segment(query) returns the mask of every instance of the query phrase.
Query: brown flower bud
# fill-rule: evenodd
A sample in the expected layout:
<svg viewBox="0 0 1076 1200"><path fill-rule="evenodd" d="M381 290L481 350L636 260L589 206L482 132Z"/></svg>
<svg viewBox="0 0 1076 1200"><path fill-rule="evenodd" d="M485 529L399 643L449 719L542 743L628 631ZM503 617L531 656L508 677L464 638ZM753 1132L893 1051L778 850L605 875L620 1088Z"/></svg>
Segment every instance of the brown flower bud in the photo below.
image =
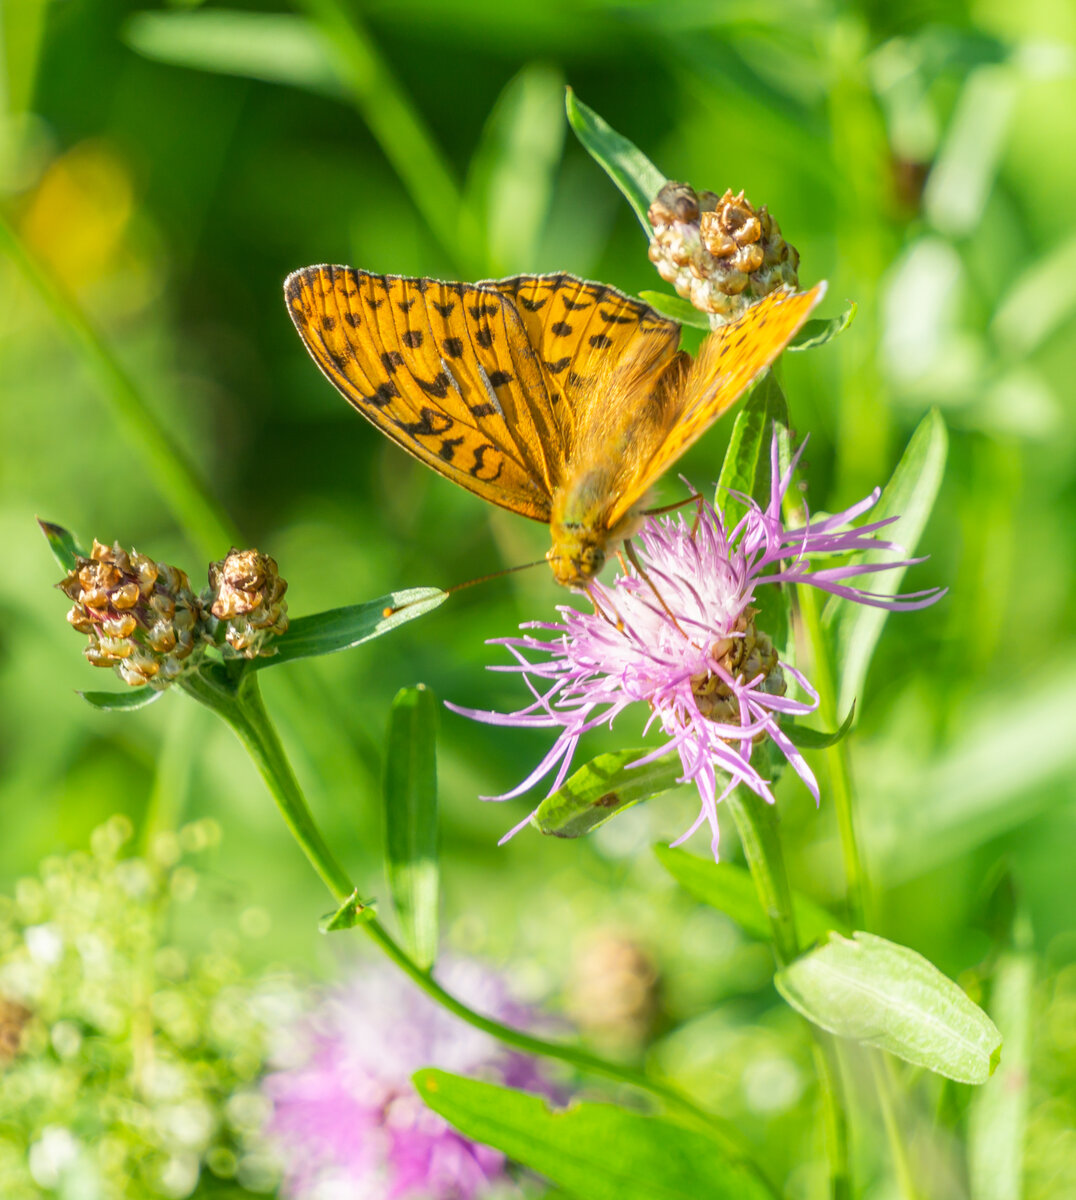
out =
<svg viewBox="0 0 1076 1200"><path fill-rule="evenodd" d="M276 560L254 549L240 550L233 548L225 559L211 564L209 570L210 595L207 599L213 617L226 626L225 641L226 653L249 658L276 653L275 648L268 645L271 638L283 634L288 627L287 606L283 598L288 584L279 574Z"/></svg>
<svg viewBox="0 0 1076 1200"><path fill-rule="evenodd" d="M75 566L57 586L74 602L67 618L74 629L90 638L83 652L93 666L114 667L120 677L131 686L149 685L157 689L166 687L196 663L204 646L199 626L201 608L184 572L116 544L110 548L95 541L89 558L79 557Z"/></svg>
<svg viewBox="0 0 1076 1200"><path fill-rule="evenodd" d="M569 982L568 1007L579 1028L597 1041L615 1048L639 1047L653 1032L659 1013L659 977L655 963L645 949L631 937L607 927L589 936L576 953Z"/></svg>
<svg viewBox="0 0 1076 1200"><path fill-rule="evenodd" d="M798 252L781 237L780 228L764 207L756 210L744 196L727 190L720 198L710 191L696 194L689 184L669 182L661 190L647 211L654 233L648 252L660 275L697 308L709 314L713 326L733 320L750 306L777 288L798 288Z"/></svg>

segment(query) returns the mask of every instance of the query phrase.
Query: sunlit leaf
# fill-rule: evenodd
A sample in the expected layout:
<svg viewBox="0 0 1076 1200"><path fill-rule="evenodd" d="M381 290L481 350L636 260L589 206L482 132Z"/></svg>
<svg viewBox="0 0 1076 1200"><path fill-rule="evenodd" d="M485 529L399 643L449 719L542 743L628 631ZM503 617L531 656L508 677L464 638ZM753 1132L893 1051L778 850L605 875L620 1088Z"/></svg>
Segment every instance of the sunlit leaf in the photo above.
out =
<svg viewBox="0 0 1076 1200"><path fill-rule="evenodd" d="M38 518L38 524L49 545L57 562L63 570L70 571L75 567L77 558L82 557L88 557L82 549L78 546L72 533L59 525L44 521Z"/></svg>
<svg viewBox="0 0 1076 1200"><path fill-rule="evenodd" d="M752 498L763 510L769 506L772 486L772 443L775 433L779 440L778 470L789 461L789 413L784 395L772 371L768 371L754 388L746 403L737 414L717 485L716 505L723 512L725 528L729 533L749 510L741 495ZM782 584L757 589L754 604L758 611L757 626L769 635L780 653L787 643L790 626L790 589Z"/></svg>
<svg viewBox="0 0 1076 1200"><path fill-rule="evenodd" d="M83 691L77 692L86 702L99 711L112 712L125 712L134 711L145 707L159 699L165 692L146 686L142 686L118 693L91 691Z"/></svg>
<svg viewBox="0 0 1076 1200"><path fill-rule="evenodd" d="M319 922L320 932L327 933L346 930L373 919L377 912L371 901L361 901L357 888L339 908L323 917Z"/></svg>
<svg viewBox="0 0 1076 1200"><path fill-rule="evenodd" d="M433 965L437 953L439 886L436 750L437 705L433 694L423 685L401 689L393 701L386 744L385 773L383 787L386 875L405 944L418 964L426 970Z"/></svg>
<svg viewBox="0 0 1076 1200"><path fill-rule="evenodd" d="M844 332L853 321L857 311L857 305L851 301L844 312L833 318L809 320L798 332L787 347L788 351L802 351L816 348L824 345Z"/></svg>
<svg viewBox="0 0 1076 1200"><path fill-rule="evenodd" d="M561 72L547 63L528 63L505 87L486 122L468 173L465 202L480 218L488 249L489 274L500 275L530 269L536 260L537 247L549 215L566 132L563 111L564 80Z"/></svg>
<svg viewBox="0 0 1076 1200"><path fill-rule="evenodd" d="M835 933L828 942L793 962L775 975L776 986L788 1003L814 1024L836 1035L883 1049L909 1062L963 1083L981 1084L994 1072L1001 1055L1001 1035L994 1024L966 993L917 952L871 934L857 931L850 940Z"/></svg>
<svg viewBox="0 0 1076 1200"><path fill-rule="evenodd" d="M918 426L869 519L877 520L896 515L902 518L887 530L887 536L900 544L907 556L913 554L928 520L940 487L947 454L948 438L944 422L937 410L932 410ZM823 612L823 622L831 637L839 681L838 710L849 711L861 693L871 659L889 613L886 609L852 602L839 597L831 597ZM872 591L891 596L899 590L906 569L898 569L872 575L869 582ZM865 552L852 560L866 564L891 560L892 552L875 550Z"/></svg>
<svg viewBox="0 0 1076 1200"><path fill-rule="evenodd" d="M1005 1056L995 1076L974 1094L968 1113L968 1164L971 1200L1022 1200L1025 1147L1031 1074L1031 1044L1034 1014L1035 959L1029 945L1021 945L1000 955L991 980L989 1011L1004 1036ZM1018 936L1017 941L1030 941L1030 929L1026 929L1027 939ZM1028 923L1018 918L1017 929Z"/></svg>
<svg viewBox="0 0 1076 1200"><path fill-rule="evenodd" d="M587 150L604 169L632 206L648 237L653 235L646 214L650 204L667 181L663 175L635 145L614 130L597 114L576 97L572 89L568 87L566 95L566 107L569 122L580 141Z"/></svg>
<svg viewBox="0 0 1076 1200"><path fill-rule="evenodd" d="M677 295L649 290L644 290L639 293L640 298L658 312L684 325L709 331L711 327L707 316L688 301Z"/></svg>
<svg viewBox="0 0 1076 1200"><path fill-rule="evenodd" d="M772 1200L772 1194L750 1163L730 1159L716 1142L701 1132L658 1117L650 1117L609 1104L583 1102L555 1111L541 1097L427 1068L414 1075L415 1086L424 1102L469 1138L495 1148L585 1200L751 1200Z"/></svg>
<svg viewBox="0 0 1076 1200"><path fill-rule="evenodd" d="M324 655L351 648L369 640L385 635L407 622L422 616L436 608L448 598L448 593L435 588L413 588L394 592L363 604L336 609L292 620L286 633L276 641L277 651L275 655L257 658L250 662L248 669L258 670L303 658Z"/></svg>
<svg viewBox="0 0 1076 1200"><path fill-rule="evenodd" d="M678 754L674 752L639 767L628 766L653 751L646 749L634 749L600 755L572 774L562 787L541 802L530 821L542 833L564 838L573 838L585 835L635 804L678 786L683 770Z"/></svg>
<svg viewBox="0 0 1076 1200"><path fill-rule="evenodd" d="M830 733L807 727L790 719L781 722L781 728L799 749L826 749L840 742L852 729L855 717L855 708L854 703L847 716L836 731Z"/></svg>
<svg viewBox="0 0 1076 1200"><path fill-rule="evenodd" d="M760 902L757 889L748 869L737 864L701 859L681 849L659 845L654 847L658 859L683 888L699 901L724 913L749 935L761 940L772 940L772 925ZM831 931L847 932L846 924L806 897L793 895L793 907L796 930L801 944L808 944L818 940Z"/></svg>
<svg viewBox="0 0 1076 1200"><path fill-rule="evenodd" d="M123 26L121 36L131 48L146 57L178 66L289 85L340 98L345 91L321 35L305 18L296 15L210 9L202 12L143 12L132 15Z"/></svg>

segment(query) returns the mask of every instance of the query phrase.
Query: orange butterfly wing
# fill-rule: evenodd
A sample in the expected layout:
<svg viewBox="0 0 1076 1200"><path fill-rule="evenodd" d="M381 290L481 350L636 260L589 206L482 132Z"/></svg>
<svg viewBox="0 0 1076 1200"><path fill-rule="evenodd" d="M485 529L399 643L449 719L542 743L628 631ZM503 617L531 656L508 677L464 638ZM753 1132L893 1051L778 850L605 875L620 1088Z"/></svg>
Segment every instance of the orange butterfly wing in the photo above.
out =
<svg viewBox="0 0 1076 1200"><path fill-rule="evenodd" d="M617 476L612 489L616 497L606 520L610 529L623 519L654 482L729 408L784 349L825 294L826 285L823 281L805 293L774 292L749 308L740 318L712 332L679 382L678 394L671 398L662 425L662 435L655 449L643 462L629 462L626 471Z"/></svg>
<svg viewBox="0 0 1076 1200"><path fill-rule="evenodd" d="M525 327L530 344L535 348L556 418L567 446L571 449L586 418L586 409L604 400L594 382L610 377L609 363L630 358L642 358L656 379L674 359L679 343L680 325L657 314L652 308L608 286L565 274L524 276L482 282L479 286L496 290L513 302Z"/></svg>
<svg viewBox="0 0 1076 1200"><path fill-rule="evenodd" d="M323 265L296 270L285 282L285 301L301 338L322 371L353 406L396 443L446 477L491 502L537 520L549 521L552 494L564 477L567 454L559 423L553 416L543 373L515 308L509 300L490 288L368 273L346 267Z"/></svg>

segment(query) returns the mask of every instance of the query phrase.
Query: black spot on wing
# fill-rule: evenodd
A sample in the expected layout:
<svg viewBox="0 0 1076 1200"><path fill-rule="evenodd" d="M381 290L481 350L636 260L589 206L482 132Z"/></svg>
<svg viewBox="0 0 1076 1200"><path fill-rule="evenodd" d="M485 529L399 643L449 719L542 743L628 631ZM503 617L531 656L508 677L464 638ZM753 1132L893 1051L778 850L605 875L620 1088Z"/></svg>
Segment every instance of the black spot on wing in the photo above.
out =
<svg viewBox="0 0 1076 1200"><path fill-rule="evenodd" d="M442 317L447 319L455 308L455 302L441 303L434 301L432 305Z"/></svg>
<svg viewBox="0 0 1076 1200"><path fill-rule="evenodd" d="M606 335L600 333L591 336L589 339L589 345L597 349L603 349L607 348L613 344L612 339Z"/></svg>
<svg viewBox="0 0 1076 1200"><path fill-rule="evenodd" d="M560 373L567 369L571 361L570 355L553 361L544 361L543 365L550 373L555 375Z"/></svg>
<svg viewBox="0 0 1076 1200"><path fill-rule="evenodd" d="M593 298L589 297L581 301L573 301L566 296L562 296L561 298L567 310L580 310L588 308L592 306L594 302Z"/></svg>
<svg viewBox="0 0 1076 1200"><path fill-rule="evenodd" d="M446 438L442 440L440 448L438 452L441 459L447 462L452 461L455 452L455 448L464 442L465 438L461 437L450 439Z"/></svg>
<svg viewBox="0 0 1076 1200"><path fill-rule="evenodd" d="M558 321L550 326L551 332L558 337L570 336L574 328L569 323L562 321Z"/></svg>
<svg viewBox="0 0 1076 1200"><path fill-rule="evenodd" d="M637 318L631 315L624 316L604 309L599 309L599 314L602 319L608 323L613 324L630 324L635 322Z"/></svg>
<svg viewBox="0 0 1076 1200"><path fill-rule="evenodd" d="M533 312L540 310L547 302L549 297L545 296L535 299L530 299L519 294L515 297L521 305L528 311Z"/></svg>
<svg viewBox="0 0 1076 1200"><path fill-rule="evenodd" d="M452 358L461 358L463 351L463 345L461 339L453 337L443 339L441 344L445 354Z"/></svg>
<svg viewBox="0 0 1076 1200"><path fill-rule="evenodd" d="M485 303L469 306L469 312L474 320L480 320L483 316L488 317L497 315L500 310L499 306L493 303Z"/></svg>
<svg viewBox="0 0 1076 1200"><path fill-rule="evenodd" d="M503 468L503 457L498 456L496 472L491 475L483 476L479 473L488 467L484 460L487 452L494 451L492 444L487 443L479 445L473 452L474 464L469 470L469 474L486 482L492 482L498 478Z"/></svg>
<svg viewBox="0 0 1076 1200"><path fill-rule="evenodd" d="M343 314L343 318L350 327L355 328L359 326L361 322L359 315L356 312L348 311Z"/></svg>
<svg viewBox="0 0 1076 1200"><path fill-rule="evenodd" d="M402 334L400 339L402 344L410 348L418 348L423 344L424 336L422 331L418 329L409 329Z"/></svg>
<svg viewBox="0 0 1076 1200"><path fill-rule="evenodd" d="M500 387L513 380L514 376L508 371L498 369L490 373L487 377L490 385L494 388Z"/></svg>
<svg viewBox="0 0 1076 1200"><path fill-rule="evenodd" d="M478 405L470 406L470 412L476 417L480 418L493 415L499 410L492 404L487 402Z"/></svg>
<svg viewBox="0 0 1076 1200"><path fill-rule="evenodd" d="M451 417L444 413L429 407L423 407L420 411L419 420L415 422L396 421L395 423L401 431L413 437L440 436L452 428L455 423Z"/></svg>
<svg viewBox="0 0 1076 1200"><path fill-rule="evenodd" d="M321 318L322 327L327 331L330 331L334 329L336 323L335 318L326 315Z"/></svg>
<svg viewBox="0 0 1076 1200"><path fill-rule="evenodd" d="M404 357L397 351L388 351L381 354L381 361L383 366L390 375L395 373L396 369L404 363Z"/></svg>
<svg viewBox="0 0 1076 1200"><path fill-rule="evenodd" d="M476 332L475 336L475 340L479 346L487 349L491 347L494 339L492 330L488 327L483 327Z"/></svg>
<svg viewBox="0 0 1076 1200"><path fill-rule="evenodd" d="M432 380L426 380L418 376L413 376L415 383L427 394L438 399L444 399L447 395L452 383L447 373L442 371ZM424 409L423 411L433 411Z"/></svg>
<svg viewBox="0 0 1076 1200"><path fill-rule="evenodd" d="M407 313L411 308L415 302L416 297L410 297L405 300L397 302L397 306L402 312Z"/></svg>
<svg viewBox="0 0 1076 1200"><path fill-rule="evenodd" d="M399 396L399 392L395 384L390 380L379 385L373 394L363 397L364 401L378 408L383 407Z"/></svg>

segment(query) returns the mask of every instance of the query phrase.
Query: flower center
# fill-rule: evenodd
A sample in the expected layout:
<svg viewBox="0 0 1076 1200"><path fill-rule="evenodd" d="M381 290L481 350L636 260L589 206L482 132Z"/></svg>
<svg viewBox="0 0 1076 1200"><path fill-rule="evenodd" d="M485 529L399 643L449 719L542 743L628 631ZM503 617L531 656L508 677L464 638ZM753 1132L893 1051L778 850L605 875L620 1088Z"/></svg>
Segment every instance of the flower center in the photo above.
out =
<svg viewBox="0 0 1076 1200"><path fill-rule="evenodd" d="M729 676L740 682L749 682L761 676L756 688L770 695L784 695L787 685L779 663L778 655L769 636L757 630L754 621L757 610L748 607L739 617L728 634L713 643L710 656ZM716 671L711 670L692 677L692 692L702 717L718 723L733 724L741 721L740 704L736 690ZM756 740L760 740L765 734L759 734Z"/></svg>

